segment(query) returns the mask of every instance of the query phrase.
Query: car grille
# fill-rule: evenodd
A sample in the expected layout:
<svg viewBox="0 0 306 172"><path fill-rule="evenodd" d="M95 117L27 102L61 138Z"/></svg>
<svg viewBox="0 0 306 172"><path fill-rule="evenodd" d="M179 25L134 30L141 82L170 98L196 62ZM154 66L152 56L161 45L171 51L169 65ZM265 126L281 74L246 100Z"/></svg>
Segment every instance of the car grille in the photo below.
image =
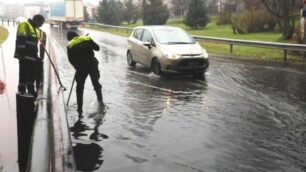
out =
<svg viewBox="0 0 306 172"><path fill-rule="evenodd" d="M190 58L197 57L201 57L204 55L200 54L182 54L181 56L185 58Z"/></svg>
<svg viewBox="0 0 306 172"><path fill-rule="evenodd" d="M181 62L179 64L180 67L201 67L205 65L207 63L205 59L195 59L189 58L191 59L185 59L181 60Z"/></svg>

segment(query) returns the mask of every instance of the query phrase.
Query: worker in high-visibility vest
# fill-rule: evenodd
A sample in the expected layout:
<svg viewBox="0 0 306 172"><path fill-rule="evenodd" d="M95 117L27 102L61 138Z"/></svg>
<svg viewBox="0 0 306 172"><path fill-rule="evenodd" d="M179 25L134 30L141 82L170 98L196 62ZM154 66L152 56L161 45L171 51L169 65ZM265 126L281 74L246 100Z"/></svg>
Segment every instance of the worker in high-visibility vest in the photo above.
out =
<svg viewBox="0 0 306 172"><path fill-rule="evenodd" d="M38 54L38 44L40 37L40 31L39 29L43 24L45 20L43 16L39 14L34 15L32 19L28 19L27 21L21 22L18 26L16 40L16 44L14 57L19 59L19 78L18 91L22 94L26 93L26 90L36 98L37 94L34 88L35 74L36 64L39 59Z"/></svg>
<svg viewBox="0 0 306 172"><path fill-rule="evenodd" d="M90 76L94 89L96 93L99 104L100 107L104 107L103 99L102 94L102 86L99 81L100 75L98 68L98 60L95 58L93 50L99 51L99 45L92 40L89 36L79 36L76 32L70 31L67 34L68 43L67 47L68 59L73 66L76 70L75 77L77 85L76 87L78 111L79 115L81 115L83 111L82 106L83 108L83 93L85 81L88 75Z"/></svg>

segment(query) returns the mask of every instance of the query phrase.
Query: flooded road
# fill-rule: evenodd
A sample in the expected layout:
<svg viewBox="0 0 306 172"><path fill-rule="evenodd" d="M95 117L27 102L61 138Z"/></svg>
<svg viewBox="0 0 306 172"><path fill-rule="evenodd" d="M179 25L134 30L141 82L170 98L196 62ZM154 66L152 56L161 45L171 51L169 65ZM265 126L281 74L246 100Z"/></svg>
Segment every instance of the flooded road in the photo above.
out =
<svg viewBox="0 0 306 172"><path fill-rule="evenodd" d="M1 116L0 123L0 172L17 172L18 170L17 157L18 159L17 140L16 103L16 96L18 80L18 60L14 59L14 51L12 51L12 47L14 47L16 33L16 29L12 27L7 27L9 32L9 35L7 39L0 47L0 118Z"/></svg>
<svg viewBox="0 0 306 172"><path fill-rule="evenodd" d="M74 89L68 109L68 118L78 171L119 172L152 172L156 171L195 172L257 172L261 171L294 172L301 172L306 171L306 72L287 68L245 63L211 58L210 67L203 80L195 80L190 76L177 76L159 77L137 64L135 69L127 66L126 61L126 38L112 35L105 33L80 29L79 34L88 34L100 45L101 50L95 54L99 62L104 100L107 106L105 114L92 114L96 97L89 78L87 79L84 92L84 116L80 118L76 112L76 98ZM69 90L74 76L74 71L66 56L66 36L64 32L55 28L51 30L52 41L57 47L57 61L60 75L63 83ZM65 91L65 99L67 100L69 91Z"/></svg>

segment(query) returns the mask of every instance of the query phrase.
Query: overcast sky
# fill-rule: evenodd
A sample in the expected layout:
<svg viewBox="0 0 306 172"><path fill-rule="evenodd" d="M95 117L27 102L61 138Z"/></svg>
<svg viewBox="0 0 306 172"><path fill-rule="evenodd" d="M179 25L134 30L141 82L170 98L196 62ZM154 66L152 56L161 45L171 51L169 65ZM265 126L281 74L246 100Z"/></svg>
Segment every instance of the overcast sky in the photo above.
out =
<svg viewBox="0 0 306 172"><path fill-rule="evenodd" d="M0 2L7 3L25 3L40 2L46 2L44 3L52 2L61 1L59 0L0 0ZM92 2L94 4L99 4L97 3L101 0L83 0L84 3L88 2Z"/></svg>

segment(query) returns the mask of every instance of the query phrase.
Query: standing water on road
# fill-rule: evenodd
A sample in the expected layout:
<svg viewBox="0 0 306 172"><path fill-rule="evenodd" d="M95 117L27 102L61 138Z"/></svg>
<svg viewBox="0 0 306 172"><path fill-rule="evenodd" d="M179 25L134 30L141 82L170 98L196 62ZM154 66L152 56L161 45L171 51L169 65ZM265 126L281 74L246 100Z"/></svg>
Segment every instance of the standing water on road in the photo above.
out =
<svg viewBox="0 0 306 172"><path fill-rule="evenodd" d="M17 133L16 110L16 96L18 81L18 61L14 57L14 52L11 48L15 46L16 29L12 27L5 27L9 32L8 38L6 40L0 47L0 118L1 116L0 124L0 172L18 172L18 166L17 162L18 158L17 141Z"/></svg>
<svg viewBox="0 0 306 172"><path fill-rule="evenodd" d="M147 69L137 64L135 69L128 67L126 63L126 38L105 33L81 29L78 33L83 34L88 33L100 46L101 50L95 54L99 62L104 100L107 107L105 113L91 114L92 106L95 101L95 93L88 78L85 86L84 99L85 114L80 118L76 111L75 89L73 92L68 110L68 118L78 171L137 172L173 171L178 172L219 172L223 171L256 172L260 171L297 172L306 171L306 143L305 139L306 131L305 125L306 121L306 73L283 67L274 67L221 60L211 59L211 65L203 80L197 80L188 75L176 76L155 76ZM64 85L70 86L74 75L74 70L69 63L66 56L66 47L65 32L55 29L50 31L57 49L57 63ZM65 92L66 101L69 93Z"/></svg>

